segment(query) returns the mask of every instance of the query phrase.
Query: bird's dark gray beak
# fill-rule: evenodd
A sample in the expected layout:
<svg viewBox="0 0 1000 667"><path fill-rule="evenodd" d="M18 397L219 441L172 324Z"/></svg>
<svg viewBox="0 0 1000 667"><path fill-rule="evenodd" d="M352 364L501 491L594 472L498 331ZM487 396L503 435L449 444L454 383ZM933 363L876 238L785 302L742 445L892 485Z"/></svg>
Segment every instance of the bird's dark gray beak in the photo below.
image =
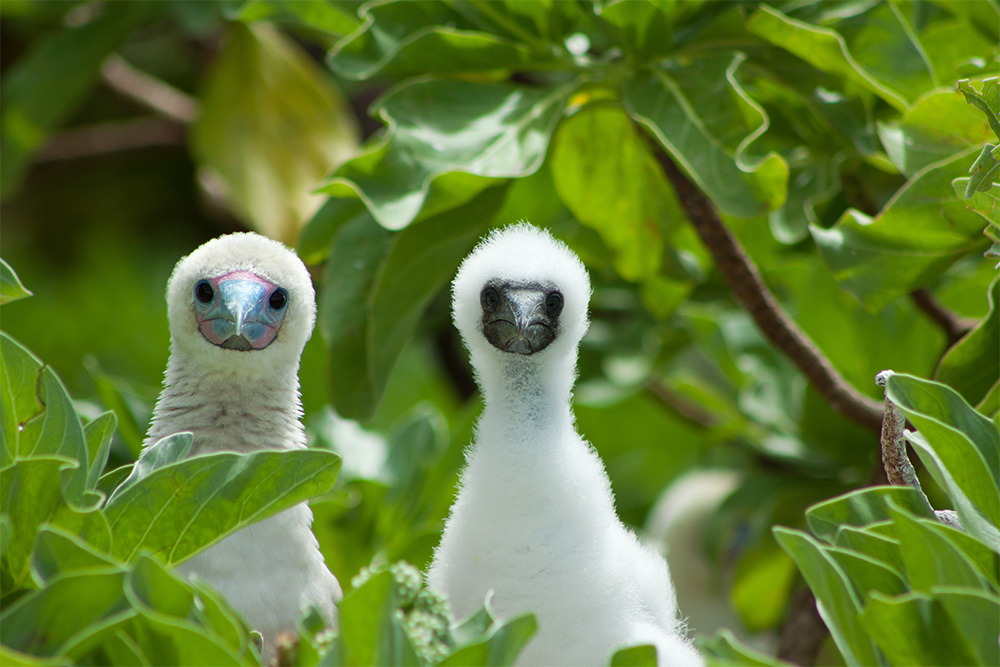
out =
<svg viewBox="0 0 1000 667"><path fill-rule="evenodd" d="M531 285L525 286L487 285L482 294L483 320L483 331L486 338L493 346L502 351L525 355L530 355L545 349L556 338L558 326L558 316L562 306L561 294L541 286ZM557 308L553 308L553 293L558 297Z"/></svg>

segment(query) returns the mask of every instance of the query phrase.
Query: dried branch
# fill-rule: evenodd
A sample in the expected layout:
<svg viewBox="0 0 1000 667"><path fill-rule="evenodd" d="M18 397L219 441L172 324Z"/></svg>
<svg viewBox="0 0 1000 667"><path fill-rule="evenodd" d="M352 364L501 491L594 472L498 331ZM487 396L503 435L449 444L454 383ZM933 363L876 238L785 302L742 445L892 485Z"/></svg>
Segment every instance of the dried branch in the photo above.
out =
<svg viewBox="0 0 1000 667"><path fill-rule="evenodd" d="M184 128L171 121L156 116L115 122L103 123L66 130L52 136L43 149L36 154L35 159L38 163L89 157L143 148L184 145L185 139Z"/></svg>
<svg viewBox="0 0 1000 667"><path fill-rule="evenodd" d="M944 307L927 288L920 288L910 293L911 298L915 304L920 309L945 332L947 339L948 348L952 346L973 328L974 323L959 317Z"/></svg>
<svg viewBox="0 0 1000 667"><path fill-rule="evenodd" d="M677 167L659 144L653 141L654 151L665 173L674 186L681 204L699 236L712 254L719 270L739 302L751 315L762 332L787 356L791 359L834 410L851 420L875 432L879 432L882 419L882 408L879 402L861 394L844 379L809 338L783 310L763 281L756 267L722 221L708 198Z"/></svg>
<svg viewBox="0 0 1000 667"><path fill-rule="evenodd" d="M101 72L103 82L117 92L135 101L163 117L182 125L190 125L198 116L198 103L194 98L162 81L133 67L116 54L105 59Z"/></svg>

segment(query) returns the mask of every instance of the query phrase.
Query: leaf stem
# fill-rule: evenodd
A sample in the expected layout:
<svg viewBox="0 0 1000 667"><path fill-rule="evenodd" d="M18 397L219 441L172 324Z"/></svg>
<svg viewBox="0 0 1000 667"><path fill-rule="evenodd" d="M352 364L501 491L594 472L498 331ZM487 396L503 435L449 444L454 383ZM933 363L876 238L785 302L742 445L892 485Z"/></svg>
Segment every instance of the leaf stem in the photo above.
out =
<svg viewBox="0 0 1000 667"><path fill-rule="evenodd" d="M755 265L722 221L711 202L674 163L658 141L651 140L656 156L666 175L673 185L682 206L702 241L712 254L717 266L739 303L747 310L763 333L804 373L811 383L837 413L875 432L880 432L882 420L882 407L879 402L860 393L846 381L810 339L784 311L763 281Z"/></svg>

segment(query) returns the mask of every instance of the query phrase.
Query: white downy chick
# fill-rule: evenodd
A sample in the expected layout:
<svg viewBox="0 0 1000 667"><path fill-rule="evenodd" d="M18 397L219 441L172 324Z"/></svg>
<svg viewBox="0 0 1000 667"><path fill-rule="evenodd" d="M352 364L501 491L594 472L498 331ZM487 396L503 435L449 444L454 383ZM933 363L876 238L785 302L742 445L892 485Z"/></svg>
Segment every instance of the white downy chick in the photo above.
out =
<svg viewBox="0 0 1000 667"><path fill-rule="evenodd" d="M574 252L545 232L525 223L493 233L464 260L453 283L453 318L466 344L485 403L461 478L460 487L428 574L429 585L447 593L457 617L467 615L482 605L487 592L494 589L493 608L502 617L530 610L536 613L540 629L520 657L519 664L556 665L605 665L616 648L646 643L655 644L660 665L702 665L701 657L685 638L667 565L655 551L642 545L617 517L610 483L599 456L575 430L571 401L579 343L588 327L589 276Z"/></svg>
<svg viewBox="0 0 1000 667"><path fill-rule="evenodd" d="M144 445L144 454L161 438L183 430L194 433L191 455L227 451L293 450L306 448L298 376L301 353L313 330L315 319L315 297L309 274L297 255L280 243L253 233L236 233L210 240L178 263L168 281L167 294L171 349L163 386ZM343 595L338 581L326 566L311 528L312 514L306 502L241 530L176 568L184 575L194 575L218 589L264 639L265 659L273 659L276 634L282 630L294 630L303 605L314 603L329 623L336 623L336 603Z"/></svg>

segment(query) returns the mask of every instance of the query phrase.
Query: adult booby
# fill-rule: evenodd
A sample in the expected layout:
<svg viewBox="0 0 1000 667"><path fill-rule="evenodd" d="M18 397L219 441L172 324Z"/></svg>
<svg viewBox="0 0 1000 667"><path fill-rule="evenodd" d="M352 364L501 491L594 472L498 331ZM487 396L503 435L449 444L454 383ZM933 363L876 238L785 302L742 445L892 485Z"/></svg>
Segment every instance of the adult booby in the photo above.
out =
<svg viewBox="0 0 1000 667"><path fill-rule="evenodd" d="M207 242L177 264L167 284L167 296L171 346L164 386L155 406L152 422L143 446L145 451L166 435L189 430L194 436L191 455L224 451L246 452L302 449L306 446L298 379L299 359L315 323L315 297L309 274L299 257L280 243L253 233L234 233ZM212 584L264 637L265 657L271 658L277 632L294 629L303 604L314 603L330 624L336 621L335 603L342 595L340 584L326 566L311 528L312 512L304 502L272 517L245 528L179 566L178 570Z"/></svg>
<svg viewBox="0 0 1000 667"><path fill-rule="evenodd" d="M655 644L660 665L701 665L702 659L684 637L667 565L655 551L642 545L617 517L609 481L599 456L575 429L571 401L579 342L586 331L590 285L587 272L575 254L545 232L523 223L492 234L464 260L453 283L453 317L466 346L485 402L461 477L460 489L428 573L428 584L446 593L458 617L478 609L492 588L494 610L502 616L535 611L540 628L519 659L521 664L558 665L605 665L615 648L646 643Z"/></svg>

